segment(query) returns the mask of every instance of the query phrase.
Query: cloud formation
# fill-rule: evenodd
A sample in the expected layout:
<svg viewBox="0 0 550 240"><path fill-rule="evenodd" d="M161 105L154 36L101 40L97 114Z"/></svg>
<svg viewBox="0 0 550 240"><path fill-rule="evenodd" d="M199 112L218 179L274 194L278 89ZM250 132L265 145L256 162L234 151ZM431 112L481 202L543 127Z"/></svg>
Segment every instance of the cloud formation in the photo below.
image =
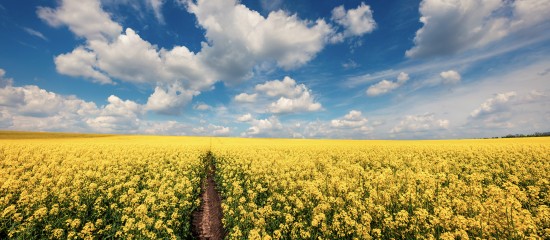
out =
<svg viewBox="0 0 550 240"><path fill-rule="evenodd" d="M445 71L440 73L440 75L443 81L441 81L445 84L456 84L460 82L461 78L460 74L457 72L453 70L448 70L450 71Z"/></svg>
<svg viewBox="0 0 550 240"><path fill-rule="evenodd" d="M350 9L346 11L343 5L337 7L332 10L332 15L331 19L344 28L343 37L360 36L373 31L376 27L376 23L373 17L373 12L369 6L362 2L358 7L354 9Z"/></svg>
<svg viewBox="0 0 550 240"><path fill-rule="evenodd" d="M516 92L512 91L510 92L496 94L496 96L488 99L484 102L477 108L473 110L469 115L473 118L479 118L492 113L503 110L508 107L508 103L509 103L517 96Z"/></svg>
<svg viewBox="0 0 550 240"><path fill-rule="evenodd" d="M362 111L352 110L350 112L343 117L338 119L334 119L330 121L330 126L334 128L347 129L351 129L358 130L362 132L370 132L372 129L372 127L367 126L368 120L367 118L362 116Z"/></svg>
<svg viewBox="0 0 550 240"><path fill-rule="evenodd" d="M251 103L255 102L257 98L258 94L257 93L251 94L244 93L240 93L234 97L234 99L236 102Z"/></svg>
<svg viewBox="0 0 550 240"><path fill-rule="evenodd" d="M234 97L237 102L247 102L251 103L256 101L260 104L266 101L273 101L264 108L268 112L276 114L280 114L295 113L321 111L322 107L321 103L317 102L310 89L303 84L297 84L295 80L287 76L280 80L267 81L261 84L257 84L254 89L255 93L252 94L242 93ZM263 98L259 101L258 99L259 95Z"/></svg>
<svg viewBox="0 0 550 240"><path fill-rule="evenodd" d="M112 20L109 14L104 12L99 1L97 0L84 0L80 1L64 0L60 0L60 6L56 9L45 7L38 7L37 12L38 16L48 24L53 27L60 27L64 25L68 26L71 31L78 36L90 40L108 40L116 38L122 30L122 26Z"/></svg>
<svg viewBox="0 0 550 240"><path fill-rule="evenodd" d="M550 2L543 0L509 1L497 0L481 1L477 0L423 0L420 5L420 22L424 25L416 33L414 40L415 46L406 51L406 56L411 58L436 56L452 54L458 52L485 46L490 43L500 40L512 33L530 29L540 24L544 24L550 17L547 13L550 11ZM531 35L537 33L532 31Z"/></svg>
<svg viewBox="0 0 550 240"><path fill-rule="evenodd" d="M410 79L408 74L404 72L401 72L398 76L396 81L383 80L369 87L366 92L367 95L372 97L382 95L390 92L400 87L404 84Z"/></svg>
<svg viewBox="0 0 550 240"><path fill-rule="evenodd" d="M266 18L235 0L218 0L178 1L181 5L197 18L197 25L204 29L206 41L201 44L201 51L194 53L184 46L176 46L171 49L160 48L142 39L136 31L130 28L125 29L103 10L99 0L87 0L79 2L62 0L57 8L39 7L37 11L38 16L49 25L55 27L67 26L76 35L86 40L85 44L77 47L71 52L55 56L56 69L59 73L75 77L82 77L101 84L114 84L116 80L154 87L155 91L150 99L155 103L147 109L154 109L157 113L174 115L181 113L185 96L192 96L209 89L216 81L223 81L230 85L241 82L252 77L254 67L267 63L273 63L282 69L292 69L302 66L312 60L338 34L334 28L322 18L314 21L300 19L296 14L290 14L281 10L270 12ZM362 35L372 31L375 25L370 7L363 3L357 8L346 11L342 8L335 9L334 21L345 27L344 35ZM315 111L322 107L313 101L311 95L307 91L296 97L283 96L270 108L272 112L282 113L302 110ZM147 0L147 4L154 12L157 19L163 21L162 8L164 0ZM174 85L180 86L182 92L194 92L180 96L169 98L160 91ZM241 95L237 101L253 101L253 97ZM160 95L166 97L161 101L156 101ZM159 106L162 102L166 106Z"/></svg>
<svg viewBox="0 0 550 240"><path fill-rule="evenodd" d="M437 130L448 129L450 121L446 119L436 119L434 113L425 113L427 114L413 115L408 115L403 118L399 123L390 130L390 133L399 133L408 131L413 132L419 132L431 130Z"/></svg>

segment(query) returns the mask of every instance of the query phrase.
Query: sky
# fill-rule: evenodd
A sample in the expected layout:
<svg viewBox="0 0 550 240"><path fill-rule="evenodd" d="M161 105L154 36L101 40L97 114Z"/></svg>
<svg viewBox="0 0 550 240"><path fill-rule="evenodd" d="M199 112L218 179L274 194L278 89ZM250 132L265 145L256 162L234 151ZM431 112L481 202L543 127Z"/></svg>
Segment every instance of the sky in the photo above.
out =
<svg viewBox="0 0 550 240"><path fill-rule="evenodd" d="M40 0L17 1L0 0L0 129L9 130L141 134L255 137L376 139L424 139L477 138L550 131L550 1L544 0L368 0L364 1L312 0Z"/></svg>

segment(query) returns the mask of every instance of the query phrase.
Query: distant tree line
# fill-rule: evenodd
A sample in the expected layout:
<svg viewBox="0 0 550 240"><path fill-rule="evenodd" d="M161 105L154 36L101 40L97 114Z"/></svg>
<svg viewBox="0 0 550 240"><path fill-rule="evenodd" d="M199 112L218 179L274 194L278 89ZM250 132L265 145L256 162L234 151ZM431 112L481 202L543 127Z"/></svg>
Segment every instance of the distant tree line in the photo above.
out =
<svg viewBox="0 0 550 240"><path fill-rule="evenodd" d="M494 138L517 138L534 137L543 137L550 136L550 132L535 132L537 133L529 134L509 134L505 136L499 137L491 137Z"/></svg>

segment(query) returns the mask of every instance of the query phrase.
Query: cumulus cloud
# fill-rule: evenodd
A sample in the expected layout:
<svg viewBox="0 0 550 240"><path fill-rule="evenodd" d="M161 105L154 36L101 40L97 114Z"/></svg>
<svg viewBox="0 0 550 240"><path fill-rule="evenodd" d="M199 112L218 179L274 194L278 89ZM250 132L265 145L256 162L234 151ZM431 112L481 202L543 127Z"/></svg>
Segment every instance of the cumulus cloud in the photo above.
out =
<svg viewBox="0 0 550 240"><path fill-rule="evenodd" d="M360 36L373 31L376 27L376 23L373 17L373 13L369 6L362 2L358 7L354 9L350 9L346 11L343 5L337 7L332 10L332 20L338 24L344 27L343 37L356 36Z"/></svg>
<svg viewBox="0 0 550 240"><path fill-rule="evenodd" d="M88 45L97 55L97 66L111 76L118 79L134 83L139 83L154 84L158 82L170 84L177 83L186 88L197 90L201 90L209 88L215 81L213 74L209 72L208 68L202 64L198 60L196 55L185 47L179 46L169 50L163 48L158 51L157 47L144 40L133 30L129 28L123 34L119 35L115 41L111 43L102 41L93 41Z"/></svg>
<svg viewBox="0 0 550 240"><path fill-rule="evenodd" d="M2 114L2 125L6 128L10 129L51 131L67 129L82 131L89 130L88 126L83 122L93 116L99 114L101 110L92 102L87 102L72 96L63 96L45 90L33 85L18 87L7 85L0 88L0 111Z"/></svg>
<svg viewBox="0 0 550 240"><path fill-rule="evenodd" d="M208 89L216 81L213 73L205 66L198 61L196 55L185 47L175 47L169 50L163 48L159 50L157 47L144 40L129 27L124 34L120 35L112 42L92 40L86 47L80 46L70 53L58 55L55 59L56 67L58 72L71 76L88 78L95 82L104 84L113 82L110 78L114 78L124 81L137 84L156 85L151 101L157 99L162 93L158 85L169 86L180 86L178 91L185 93L177 97L165 98L165 100L174 100L174 103L165 103L166 109L159 109L158 104L151 108L160 113L174 115L182 111L169 112L164 110L174 110L180 109L169 106L179 106L183 103L188 103L194 95L198 94L200 90Z"/></svg>
<svg viewBox="0 0 550 240"><path fill-rule="evenodd" d="M0 108L9 115L14 116L23 116L33 118L41 118L54 117L61 118L65 117L71 119L77 116L86 116L99 113L96 105L92 102L87 102L77 98L74 96L62 96L58 94L44 90L34 85L29 85L21 87L15 87L10 84L0 88Z"/></svg>
<svg viewBox="0 0 550 240"><path fill-rule="evenodd" d="M362 111L352 110L350 112L343 117L338 119L334 119L330 121L330 126L334 128L351 129L357 129L363 132L368 132L372 130L372 127L367 126L368 120L367 118L362 116Z"/></svg>
<svg viewBox="0 0 550 240"><path fill-rule="evenodd" d="M376 96L385 94L390 92L398 88L408 81L409 80L409 76L407 73L401 72L398 76L396 81L383 80L373 85L372 85L367 89L366 94L369 96Z"/></svg>
<svg viewBox="0 0 550 240"><path fill-rule="evenodd" d="M266 17L261 16L258 12L251 10L234 0L198 0L197 2L187 1L186 4L188 11L196 16L198 25L206 30L205 36L208 40L208 44L204 43L200 55L203 61L210 66L216 66L216 71L220 74L220 78L228 82L238 82L251 76L251 69L260 62L269 61L275 61L278 66L287 69L299 67L310 61L326 45L328 36L334 33L332 27L320 18L314 22L299 19L296 15L290 15L281 10L272 12Z"/></svg>
<svg viewBox="0 0 550 240"><path fill-rule="evenodd" d="M270 81L264 82L266 83L256 85L255 88L256 91L262 92L272 97L277 97L282 96L290 98L296 97L302 94L305 88L304 84L297 85L295 80L287 76L285 76L282 81L276 80Z"/></svg>
<svg viewBox="0 0 550 240"><path fill-rule="evenodd" d="M504 109L508 108L508 104L517 96L516 92L512 91L511 92L501 93L497 94L495 97L487 99L486 101L482 103L479 107L475 109L470 113L470 117L475 118L483 117L484 116L495 112L504 110Z"/></svg>
<svg viewBox="0 0 550 240"><path fill-rule="evenodd" d="M211 125L213 129L212 132L213 135L218 136L224 136L229 135L231 131L229 127L215 125Z"/></svg>
<svg viewBox="0 0 550 240"><path fill-rule="evenodd" d="M103 84L114 84L110 77L103 73L99 70L97 62L97 57L96 53L85 49L84 47L78 47L70 53L58 55L55 59L56 69L58 72L69 76L86 78L98 83Z"/></svg>
<svg viewBox="0 0 550 240"><path fill-rule="evenodd" d="M13 85L13 79L10 78L6 78L5 75L6 74L5 70L4 70L0 68L0 88L4 88L4 87Z"/></svg>
<svg viewBox="0 0 550 240"><path fill-rule="evenodd" d="M318 111L322 109L322 105L316 101L312 95L311 90L307 88L304 84L297 84L295 80L287 76L282 80L278 80L268 81L262 84L255 85L255 90L261 93L263 93L270 97L280 97L277 101L271 103L268 108L268 111L274 113L285 113Z"/></svg>
<svg viewBox="0 0 550 240"><path fill-rule="evenodd" d="M258 94L255 93L253 94L242 93L237 95L234 98L234 100L238 102L242 102L251 103L256 101Z"/></svg>
<svg viewBox="0 0 550 240"><path fill-rule="evenodd" d="M425 57L450 54L470 49L481 47L501 39L512 33L533 27L550 19L549 15L544 13L550 12L550 2L542 0L512 1L492 0L485 1L470 0L423 0L420 5L420 22L424 24L416 33L414 40L415 46L406 52L407 57Z"/></svg>
<svg viewBox="0 0 550 240"><path fill-rule="evenodd" d="M38 16L51 26L56 27L67 25L73 33L88 40L107 40L116 38L122 30L122 27L117 23L111 20L111 17L101 7L101 3L97 0L84 0L80 1L66 0L62 0L59 8L55 9L44 7L39 7L37 11Z"/></svg>
<svg viewBox="0 0 550 240"><path fill-rule="evenodd" d="M415 115L408 115L402 119L399 123L390 130L390 133L413 132L425 131L432 130L438 130L447 129L449 126L449 120L445 119L436 119L435 114L431 113L425 113L427 114Z"/></svg>
<svg viewBox="0 0 550 240"><path fill-rule="evenodd" d="M460 82L461 78L460 74L457 72L453 70L448 70L450 71L445 71L440 73L441 78L443 79L443 83L446 84L455 84Z"/></svg>
<svg viewBox="0 0 550 240"><path fill-rule="evenodd" d="M202 127L196 127L192 129L192 132L197 135L202 135L202 136L206 135L215 136L226 136L230 134L232 130L228 127L218 125L210 124L209 125L205 127L201 126Z"/></svg>
<svg viewBox="0 0 550 240"><path fill-rule="evenodd" d="M251 114L250 113L246 113L248 114L245 114L241 116L240 115L237 119L237 121L242 122L249 122L253 120L253 118Z"/></svg>
<svg viewBox="0 0 550 240"><path fill-rule="evenodd" d="M135 132L139 127L141 119L140 118L143 113L143 106L130 100L123 100L116 96L112 95L107 99L109 103L101 109L100 113L97 117L88 119L86 122L93 130L100 132Z"/></svg>
<svg viewBox="0 0 550 240"><path fill-rule="evenodd" d="M209 105L204 103L198 103L200 104L196 104L194 107L194 109L202 111L204 111L212 109L213 108Z"/></svg>
<svg viewBox="0 0 550 240"><path fill-rule="evenodd" d="M307 63L330 42L329 38L336 33L331 25L320 19L314 21L298 19L298 15L279 10L271 12L265 17L234 0L219 0L179 1L188 11L196 16L198 25L204 29L206 41L202 43L200 52L194 53L184 46L176 46L171 49L160 48L144 40L132 28L126 28L122 33L122 26L111 19L110 15L103 10L99 0L87 0L79 2L63 0L57 8L40 7L37 11L38 16L51 26L58 27L66 25L74 34L87 40L85 44L68 53L58 55L55 59L57 72L71 76L86 78L101 84L112 83L116 80L152 86L167 86L176 84L190 91L202 91L210 89L217 80L230 84L236 83L252 77L254 67L267 63L274 63L281 68L288 69L299 67ZM158 19L162 20L162 7L164 0L148 0L147 4L153 9ZM172 112L160 111L162 113L172 114ZM170 98L178 101L182 98Z"/></svg>
<svg viewBox="0 0 550 240"><path fill-rule="evenodd" d="M318 111L322 109L322 105L314 100L309 90L305 90L299 97L295 98L280 97L276 102L271 103L268 110L273 113L286 113L305 112L309 112Z"/></svg>
<svg viewBox="0 0 550 240"><path fill-rule="evenodd" d="M162 135L190 135L192 128L191 126L185 123L180 122L176 121L143 121L141 125L141 129L143 129L143 133L149 134Z"/></svg>
<svg viewBox="0 0 550 240"><path fill-rule="evenodd" d="M139 131L142 116L145 112L144 106L133 101L129 100L123 100L116 96L112 95L107 99L108 103L107 105L99 107L93 102L88 102L71 95L66 96L51 92L34 85L30 85L18 87L12 84L8 84L0 87L0 121L4 128L18 130L51 131L105 132L115 132L122 133L135 132ZM3 69L0 74L4 73Z"/></svg>
<svg viewBox="0 0 550 240"><path fill-rule="evenodd" d="M191 100L193 96L197 94L197 92L183 89L181 86L173 85L167 88L169 90L165 90L161 87L157 86L152 94L148 99L145 109L159 113L169 115L178 115L182 113L183 107L187 105Z"/></svg>
<svg viewBox="0 0 550 240"><path fill-rule="evenodd" d="M283 126L277 117L273 116L270 117L265 119L253 119L248 122L252 125L251 126L246 132L241 135L245 136L252 136L269 134L273 132L274 131L280 130L284 127Z"/></svg>

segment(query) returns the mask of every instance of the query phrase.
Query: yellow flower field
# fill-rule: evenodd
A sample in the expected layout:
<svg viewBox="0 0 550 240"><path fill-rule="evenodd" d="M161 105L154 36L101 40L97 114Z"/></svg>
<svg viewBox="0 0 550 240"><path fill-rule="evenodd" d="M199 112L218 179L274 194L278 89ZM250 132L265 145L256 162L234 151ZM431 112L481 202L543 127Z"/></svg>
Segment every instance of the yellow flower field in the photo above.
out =
<svg viewBox="0 0 550 240"><path fill-rule="evenodd" d="M37 139L18 139L20 135L10 136L17 139L0 139L0 238L11 238L30 239L34 238L73 239L133 238L142 239L170 238L175 239L181 236L190 236L190 212L199 205L200 182L205 173L202 158L208 150L208 140L200 138L170 137L109 136L88 137L59 135L33 136Z"/></svg>
<svg viewBox="0 0 550 240"><path fill-rule="evenodd" d="M212 150L216 157L219 181L223 198L224 222L230 239L250 238L255 239L465 239L473 238L486 239L550 239L550 197L549 193L550 159L550 138L529 138L522 139L422 141L361 141L224 139L217 141Z"/></svg>
<svg viewBox="0 0 550 240"><path fill-rule="evenodd" d="M100 135L83 135L31 134L27 136L0 133L0 238L101 239L105 238L146 239L178 239L191 237L190 213L200 205L201 182L206 176L207 164L204 160L209 151L214 155L215 177L222 199L223 221L227 239L527 239L550 239L550 138L422 141L373 141L261 139Z"/></svg>

